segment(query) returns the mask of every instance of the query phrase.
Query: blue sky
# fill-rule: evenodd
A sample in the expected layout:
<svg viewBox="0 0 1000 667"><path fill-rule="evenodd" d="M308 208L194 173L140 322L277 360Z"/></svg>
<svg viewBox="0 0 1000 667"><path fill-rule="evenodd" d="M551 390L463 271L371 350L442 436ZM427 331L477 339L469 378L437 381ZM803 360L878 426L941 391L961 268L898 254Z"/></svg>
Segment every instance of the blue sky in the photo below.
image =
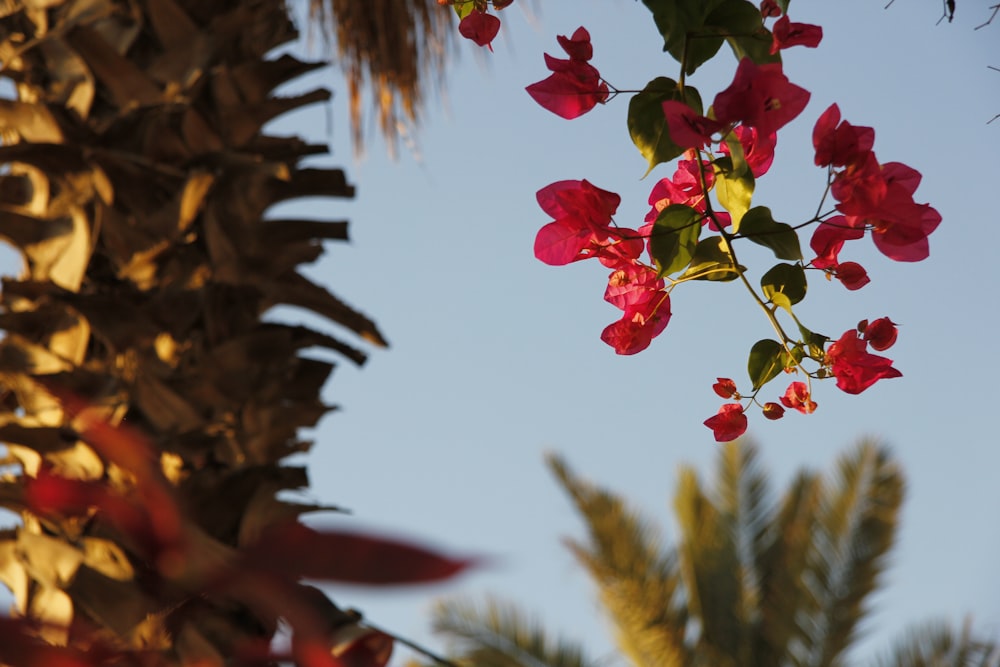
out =
<svg viewBox="0 0 1000 667"><path fill-rule="evenodd" d="M273 129L329 141L335 156L314 163L346 166L359 194L354 201L309 200L295 205L297 214L351 219L353 242L334 246L309 273L376 319L392 345L359 371L342 364L324 395L343 409L321 422L309 461L315 499L352 508L354 515L320 522L392 531L454 551L495 557L496 564L444 586L372 592L352 587L329 588L340 605L358 607L375 623L439 648L429 631L429 606L441 595L495 593L518 602L554 629L582 641L599 656L613 647L591 586L559 540L583 534L582 525L542 465L543 452L559 451L580 474L623 494L675 537L671 506L678 465L691 464L710 475L717 448L703 422L721 404L710 388L717 375L743 382L749 345L769 335L769 325L735 283L685 285L674 291L672 322L647 351L621 358L599 340L601 329L620 315L602 299L607 272L591 262L555 268L534 260L531 242L547 217L535 204L535 191L554 181L584 178L624 198L615 220L633 228L643 219L649 189L674 169L663 165L642 181L646 165L626 134L627 95L575 121L565 121L537 107L522 89L547 75L541 53L561 54L555 38L585 25L592 34L595 67L619 89L639 88L658 75L677 77L677 64L663 53L648 10L635 0L583 0L537 3L520 0L503 12L504 26L491 54L463 41L445 90L434 94L411 146L393 162L373 134L364 161L352 158L344 84L332 69L313 76L295 88L323 85L336 91L333 103L288 116ZM987 1L959 3L955 23L935 26L940 11L935 2L883 4L872 0L844 0L834 3L791 3L792 19L822 25L826 35L819 50L791 49L784 58L788 78L813 92L805 113L780 133L775 167L758 182L755 200L789 223L813 215L825 173L812 165L810 135L814 119L833 101L851 123L874 126L878 158L906 162L925 176L915 198L935 205L945 220L931 238L931 258L918 264L893 264L864 239L841 255L866 265L873 282L856 293L814 278L802 314L813 329L836 336L862 319L887 315L903 326L891 356L905 377L880 383L859 397L842 394L829 382L816 386L817 413L768 422L752 414L750 430L778 492L801 466L829 469L838 454L866 435L892 445L909 482L899 543L859 653L871 655L911 622L973 614L977 629L1000 637L1000 578L996 574L1000 457L995 414L997 299L993 286L1000 240L995 199L1000 123L986 124L1000 109L1000 60L998 25L973 31L988 16ZM707 100L729 83L736 62L725 53L690 79ZM297 311L281 310L274 317L305 319Z"/></svg>

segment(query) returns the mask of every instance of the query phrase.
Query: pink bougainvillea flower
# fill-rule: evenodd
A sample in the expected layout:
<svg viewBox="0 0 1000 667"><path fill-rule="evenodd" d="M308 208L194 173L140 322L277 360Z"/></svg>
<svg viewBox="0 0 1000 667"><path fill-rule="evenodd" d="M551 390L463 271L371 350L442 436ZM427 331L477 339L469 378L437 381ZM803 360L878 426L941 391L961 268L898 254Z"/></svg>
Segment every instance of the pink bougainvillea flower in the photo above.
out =
<svg viewBox="0 0 1000 667"><path fill-rule="evenodd" d="M595 251L608 243L608 239L614 234L609 226L621 200L619 195L599 188L584 180L568 180L554 183L538 191L536 197L541 208L556 220L540 228L536 238L534 248L536 258L550 265L561 265L596 255Z"/></svg>
<svg viewBox="0 0 1000 667"><path fill-rule="evenodd" d="M864 217L876 211L886 195L887 183L881 167L874 153L870 151L858 155L856 159L846 165L845 169L837 173L829 191L838 202L837 209L844 214Z"/></svg>
<svg viewBox="0 0 1000 667"><path fill-rule="evenodd" d="M743 125L733 127L733 132L742 145L745 159L754 177L758 178L768 171L773 162L777 138L776 132L765 136L755 128ZM719 149L727 156L730 152L727 143L722 143Z"/></svg>
<svg viewBox="0 0 1000 667"><path fill-rule="evenodd" d="M760 4L760 11L763 18L770 18L780 16L782 13L780 8L775 0L763 0Z"/></svg>
<svg viewBox="0 0 1000 667"><path fill-rule="evenodd" d="M855 240L864 237L864 228L851 226L845 216L834 216L825 221L821 221L814 231L810 241L810 246L817 255L812 261L812 266L822 269L834 268L839 265L838 256L846 240Z"/></svg>
<svg viewBox="0 0 1000 667"><path fill-rule="evenodd" d="M694 159L683 159L678 162L677 168L672 177L662 179L655 184L647 200L652 207L645 217L645 222L650 223L655 221L661 211L671 204L683 204L699 210L704 210L705 206L704 202L705 194L700 181L698 161ZM715 173L709 166L704 173L706 188L711 189L714 183Z"/></svg>
<svg viewBox="0 0 1000 667"><path fill-rule="evenodd" d="M814 48L818 46L822 39L823 34L821 26L802 23L792 23L786 14L778 20L772 28L773 38L770 53L774 54L783 49L798 45Z"/></svg>
<svg viewBox="0 0 1000 667"><path fill-rule="evenodd" d="M890 214L875 220L867 220L874 225L872 238L876 246L882 254L896 261L910 262L921 261L930 255L928 236L935 230L942 220L941 215L933 208L926 204L914 205L910 207L897 209Z"/></svg>
<svg viewBox="0 0 1000 667"><path fill-rule="evenodd" d="M874 129L866 126L854 126L846 121L841 121L839 106L833 103L818 119L813 131L813 142L816 153L814 158L816 166L830 166L843 167L858 160L871 151L874 141Z"/></svg>
<svg viewBox="0 0 1000 667"><path fill-rule="evenodd" d="M581 26L570 39L562 35L557 38L564 51L569 55L570 59L559 59L544 53L546 66L552 73L548 78L530 85L526 89L533 99L544 108L566 119L576 118L591 110L599 103L605 102L609 95L609 88L601 79L598 70L588 63L593 53L589 32Z"/></svg>
<svg viewBox="0 0 1000 667"><path fill-rule="evenodd" d="M929 256L929 242L927 237L938 227L942 218L936 210L927 204L916 204L912 197L921 179L920 173L901 163L891 162L882 165L882 174L886 187L885 195L879 205L864 217L864 223L872 227L872 238L877 248L890 259L909 262L923 260Z"/></svg>
<svg viewBox="0 0 1000 667"><path fill-rule="evenodd" d="M608 238L603 242L596 242L583 251L590 257L596 257L605 267L617 269L633 265L640 257L644 248L644 239L637 230L627 228L613 227L608 230Z"/></svg>
<svg viewBox="0 0 1000 667"><path fill-rule="evenodd" d="M755 64L750 58L744 57L740 62L733 81L727 89L716 95L713 106L715 118L725 124L739 122L755 128L761 133L769 135L777 131L800 114L807 104L810 97L809 91L790 83L783 73L781 63Z"/></svg>
<svg viewBox="0 0 1000 667"><path fill-rule="evenodd" d="M537 234L534 245L534 252L537 259L549 265L559 266L583 259L587 259L590 255L583 251L599 243L598 235L586 226L580 226L570 219L554 221L542 227Z"/></svg>
<svg viewBox="0 0 1000 667"><path fill-rule="evenodd" d="M735 382L729 378L717 378L717 382L712 385L713 391L722 398L731 398L737 395L737 388Z"/></svg>
<svg viewBox="0 0 1000 667"><path fill-rule="evenodd" d="M473 41L478 45L487 47L492 51L491 43L498 33L501 23L497 17L480 10L474 10L459 22L459 31L462 36Z"/></svg>
<svg viewBox="0 0 1000 667"><path fill-rule="evenodd" d="M565 52L569 55L571 60L582 61L588 61L592 59L593 55L593 48L590 39L590 34L585 28L579 27L570 38L561 35L557 36L557 40Z"/></svg>
<svg viewBox="0 0 1000 667"><path fill-rule="evenodd" d="M643 220L649 225L640 228L640 233L648 234L661 211L671 204L684 204L702 212L706 211L705 196L699 174L698 160L692 159L679 160L677 169L671 179L663 178L654 186L647 200L652 207ZM713 186L715 178L713 170L707 161L701 161L705 169L704 176L706 188L710 190ZM725 227L731 225L731 216L725 212L714 212L715 219ZM713 230L719 231L714 219L706 217L703 223Z"/></svg>
<svg viewBox="0 0 1000 667"><path fill-rule="evenodd" d="M785 412L784 408L779 404L774 402L766 402L762 408L762 413L764 417L770 420L777 420L783 417Z"/></svg>
<svg viewBox="0 0 1000 667"><path fill-rule="evenodd" d="M864 267L857 263L848 261L838 264L833 271L834 276L849 290L853 291L857 290L870 283L870 279Z"/></svg>
<svg viewBox="0 0 1000 667"><path fill-rule="evenodd" d="M644 265L636 263L631 263L621 267L611 273L605 295L605 300L623 311L635 310L654 299L658 299L664 286L664 280L658 277L656 271Z"/></svg>
<svg viewBox="0 0 1000 667"><path fill-rule="evenodd" d="M711 429L717 442L728 442L734 440L744 434L747 429L748 423L747 418L740 403L722 404L717 414L704 421L704 425Z"/></svg>
<svg viewBox="0 0 1000 667"><path fill-rule="evenodd" d="M792 382L786 390L785 394L779 399L786 408L794 409L804 414L809 414L815 411L817 404L812 400L806 383L802 382Z"/></svg>
<svg viewBox="0 0 1000 667"><path fill-rule="evenodd" d="M658 292L656 297L626 311L621 319L605 328L601 336L602 341L613 347L618 355L630 355L635 354L647 348L653 339L665 329L671 317L669 295L665 292Z"/></svg>
<svg viewBox="0 0 1000 667"><path fill-rule="evenodd" d="M887 317L883 317L870 322L863 322L858 327L864 338L873 350L882 351L889 349L896 342L898 334L897 325Z"/></svg>
<svg viewBox="0 0 1000 667"><path fill-rule="evenodd" d="M621 202L621 197L617 194L597 187L585 180L566 180L553 183L536 192L536 198L542 210L557 220L568 217L578 218L590 225L595 225L602 228L608 224Z"/></svg>
<svg viewBox="0 0 1000 667"><path fill-rule="evenodd" d="M699 115L685 103L674 100L669 100L662 103L668 130L671 140L679 147L687 149L701 149L712 142L712 136L726 125L707 117Z"/></svg>
<svg viewBox="0 0 1000 667"><path fill-rule="evenodd" d="M868 152L863 160L849 165L837 175L830 190L838 202L837 209L846 215L848 225L871 229L874 243L883 254L896 261L919 261L929 256L929 236L941 222L941 215L928 204L918 204L913 201L913 194L920 181L920 173L904 164L893 162L879 165L873 153Z"/></svg>
<svg viewBox="0 0 1000 667"><path fill-rule="evenodd" d="M881 379L901 377L902 373L893 367L891 359L872 354L867 351L867 341L860 338L857 331L853 329L844 333L839 340L832 343L827 350L826 359L832 373L836 378L838 388L849 394L859 394Z"/></svg>

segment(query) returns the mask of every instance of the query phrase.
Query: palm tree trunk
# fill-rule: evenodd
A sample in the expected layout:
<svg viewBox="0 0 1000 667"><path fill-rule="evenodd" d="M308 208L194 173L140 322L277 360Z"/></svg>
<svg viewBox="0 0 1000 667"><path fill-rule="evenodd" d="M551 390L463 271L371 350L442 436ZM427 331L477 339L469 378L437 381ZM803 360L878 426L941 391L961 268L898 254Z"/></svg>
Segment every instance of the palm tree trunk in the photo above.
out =
<svg viewBox="0 0 1000 667"><path fill-rule="evenodd" d="M268 207L301 196L353 197L353 189L340 169L303 169L302 157L326 152L326 147L263 133L263 125L280 114L330 97L325 89L285 99L270 94L277 87L319 66L287 56L267 61L266 53L298 36L281 0L7 0L0 4L0 73L16 85L16 100L0 100L0 234L22 254L25 268L18 279L4 279L0 305L0 441L6 444L5 475L0 481L0 505L21 514L22 525L0 532L0 578L14 593L16 614L41 621L37 634L49 643L150 651L170 664L202 660L219 665L250 640L269 641L278 619L224 595L193 594L191 580L199 559L225 558L273 524L314 508L278 500L278 493L308 485L305 469L281 465L284 458L311 446L297 437L299 428L312 426L330 409L319 396L334 363L301 357L302 348L323 346L358 364L365 353L336 338L304 327L262 322L263 313L279 303L310 309L373 344L385 344L373 322L303 276L297 268L322 254L321 241L346 239L345 222L266 219ZM165 558L163 518L150 499L150 480L163 480L169 502L179 502L180 534L190 548ZM132 511L91 496L68 503L66 491L99 488L128 503L152 525L150 545L108 508ZM117 449L98 425L126 425L129 439ZM45 480L58 480L59 499L39 496ZM150 470L135 465L136 452L147 456ZM67 487L66 479L91 484Z"/></svg>

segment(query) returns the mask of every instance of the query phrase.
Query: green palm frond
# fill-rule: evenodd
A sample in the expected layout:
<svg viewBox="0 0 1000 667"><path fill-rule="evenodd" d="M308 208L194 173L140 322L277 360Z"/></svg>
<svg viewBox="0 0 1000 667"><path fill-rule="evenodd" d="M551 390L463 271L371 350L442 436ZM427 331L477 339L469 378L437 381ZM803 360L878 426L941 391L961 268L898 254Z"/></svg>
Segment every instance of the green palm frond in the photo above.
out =
<svg viewBox="0 0 1000 667"><path fill-rule="evenodd" d="M908 631L894 646L891 651L875 662L876 667L1000 667L1000 642L973 638L970 623L964 624L960 632L956 633L947 623L928 623Z"/></svg>
<svg viewBox="0 0 1000 667"><path fill-rule="evenodd" d="M516 607L490 598L480 605L462 601L449 601L439 604L434 612L434 629L457 640L459 653L458 662L476 667L598 667L598 663L587 658L580 645L549 637L535 619L530 618Z"/></svg>
<svg viewBox="0 0 1000 667"><path fill-rule="evenodd" d="M762 598L754 653L759 667L776 667L789 664L797 665L802 664L794 658L809 644L810 637L801 623L802 617L812 618L817 612L817 600L807 586L802 574L807 570L821 502L823 488L819 476L801 471L784 495L778 508L768 524L764 539L765 545L758 555L757 570Z"/></svg>
<svg viewBox="0 0 1000 667"><path fill-rule="evenodd" d="M887 562L887 555L894 543L904 488L902 474L886 449L866 442L838 461L838 477L827 490L821 510L807 582L817 599L819 612L813 619L814 640L812 644L810 664L820 667L836 664L837 658L854 641L859 622L867 612L865 601L876 589Z"/></svg>
<svg viewBox="0 0 1000 667"><path fill-rule="evenodd" d="M694 469L687 467L681 469L675 507L681 529L681 565L691 613L700 620L699 652L715 665L744 665L753 662L755 626L759 619L761 591L757 567L758 555L764 551L769 512L767 480L760 470L754 445L734 442L721 447L714 488L708 491L703 488Z"/></svg>
<svg viewBox="0 0 1000 667"><path fill-rule="evenodd" d="M626 507L619 497L595 487L575 477L563 461L556 457L548 457L548 464L586 522L590 535L587 543L569 542L570 547L598 585L604 608L615 625L619 645L622 651L635 665L673 667L691 664L691 653L685 642L688 615L681 591L681 581L675 554L663 548L655 530L645 521Z"/></svg>

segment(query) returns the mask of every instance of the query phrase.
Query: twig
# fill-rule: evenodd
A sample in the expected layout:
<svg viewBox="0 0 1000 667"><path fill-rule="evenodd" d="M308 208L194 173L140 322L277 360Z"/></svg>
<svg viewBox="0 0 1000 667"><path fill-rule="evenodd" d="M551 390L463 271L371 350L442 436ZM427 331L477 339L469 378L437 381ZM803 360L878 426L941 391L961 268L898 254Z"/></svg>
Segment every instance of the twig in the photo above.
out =
<svg viewBox="0 0 1000 667"><path fill-rule="evenodd" d="M944 7L942 15L938 20L935 25L939 25L943 20L947 19L949 23L953 22L955 9L955 0L943 0L943 7Z"/></svg>
<svg viewBox="0 0 1000 667"><path fill-rule="evenodd" d="M1000 3L995 5L991 6L987 9L992 9L993 11L989 19L985 22L975 27L974 30L978 30L991 24L992 22L1000 12Z"/></svg>
<svg viewBox="0 0 1000 667"><path fill-rule="evenodd" d="M363 620L362 625L371 629L385 634L393 638L393 640L404 645L430 659L443 667L459 667L457 664L412 641L384 629L373 624L367 620Z"/></svg>

